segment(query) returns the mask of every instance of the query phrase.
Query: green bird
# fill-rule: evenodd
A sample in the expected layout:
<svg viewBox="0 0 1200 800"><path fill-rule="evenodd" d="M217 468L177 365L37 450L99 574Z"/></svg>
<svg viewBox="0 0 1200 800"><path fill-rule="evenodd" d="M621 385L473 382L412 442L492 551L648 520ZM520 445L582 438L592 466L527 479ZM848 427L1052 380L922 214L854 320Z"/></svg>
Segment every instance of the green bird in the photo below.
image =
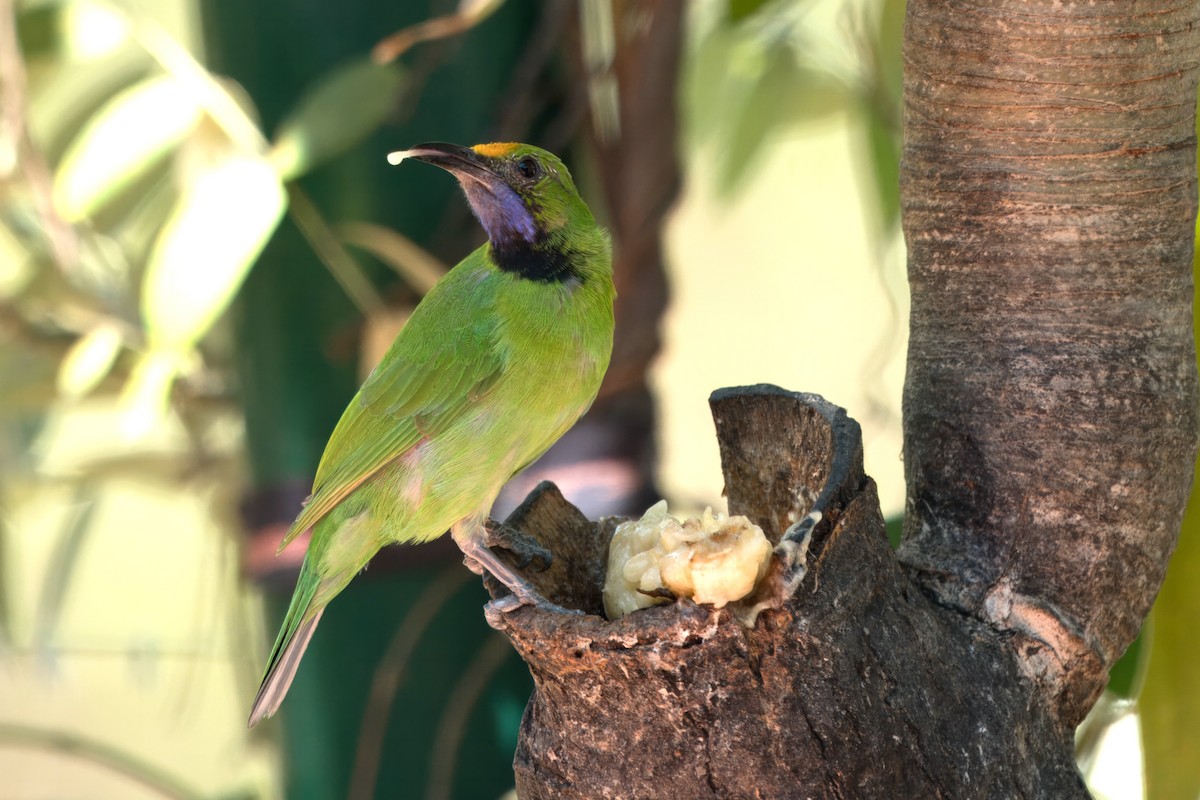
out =
<svg viewBox="0 0 1200 800"><path fill-rule="evenodd" d="M546 602L485 544L484 521L502 485L538 458L586 412L596 395L610 358L614 323L610 238L580 197L567 169L554 154L527 144L499 143L464 147L434 142L389 155L391 164L415 158L453 173L489 240L448 272L421 302L339 420L319 463L311 496L285 536L280 549L305 530L313 531L287 614L273 648L249 718L250 727L277 711L325 608L383 545L431 541L449 530L473 571L485 569L513 591L500 610Z"/></svg>

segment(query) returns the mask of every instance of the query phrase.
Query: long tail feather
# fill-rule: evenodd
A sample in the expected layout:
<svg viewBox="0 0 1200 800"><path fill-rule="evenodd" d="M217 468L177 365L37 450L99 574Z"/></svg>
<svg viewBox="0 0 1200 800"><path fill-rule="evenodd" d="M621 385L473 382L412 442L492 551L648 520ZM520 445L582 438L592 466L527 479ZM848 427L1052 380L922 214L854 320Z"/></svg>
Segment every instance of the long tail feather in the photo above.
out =
<svg viewBox="0 0 1200 800"><path fill-rule="evenodd" d="M316 609L311 608L320 580L310 570L306 559L300 575L286 616L271 653L263 679L252 708L247 725L252 728L263 719L272 716L278 709L294 678L302 656L324 611L324 606Z"/></svg>

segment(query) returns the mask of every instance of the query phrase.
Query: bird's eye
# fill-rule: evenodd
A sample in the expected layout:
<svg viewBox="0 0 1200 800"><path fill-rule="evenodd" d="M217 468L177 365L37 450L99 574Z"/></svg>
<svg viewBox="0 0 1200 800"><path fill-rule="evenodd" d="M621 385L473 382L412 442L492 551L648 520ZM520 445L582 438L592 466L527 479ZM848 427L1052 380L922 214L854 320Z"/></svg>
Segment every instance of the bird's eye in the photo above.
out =
<svg viewBox="0 0 1200 800"><path fill-rule="evenodd" d="M541 167L538 161L531 157L525 157L518 162L516 166L517 172L524 178L528 180L533 180L539 177L541 173Z"/></svg>

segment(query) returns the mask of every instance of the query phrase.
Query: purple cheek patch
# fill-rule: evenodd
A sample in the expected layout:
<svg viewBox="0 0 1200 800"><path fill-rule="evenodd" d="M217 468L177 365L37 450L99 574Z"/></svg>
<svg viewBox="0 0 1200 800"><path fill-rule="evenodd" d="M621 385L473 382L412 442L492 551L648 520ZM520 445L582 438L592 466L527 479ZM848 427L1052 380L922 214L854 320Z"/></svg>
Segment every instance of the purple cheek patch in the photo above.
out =
<svg viewBox="0 0 1200 800"><path fill-rule="evenodd" d="M536 236L536 226L533 217L518 194L506 185L492 187L473 181L463 181L463 189L473 212L486 232L494 248L519 239L532 243Z"/></svg>

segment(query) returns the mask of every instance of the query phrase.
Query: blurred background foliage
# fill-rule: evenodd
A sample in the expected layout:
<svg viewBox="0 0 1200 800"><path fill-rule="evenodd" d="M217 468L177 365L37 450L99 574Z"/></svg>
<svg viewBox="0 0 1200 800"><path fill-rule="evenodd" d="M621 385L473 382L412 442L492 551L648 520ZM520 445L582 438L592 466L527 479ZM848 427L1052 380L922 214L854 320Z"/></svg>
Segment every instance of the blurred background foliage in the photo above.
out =
<svg viewBox="0 0 1200 800"><path fill-rule="evenodd" d="M621 116L620 43L648 24L637 3L606 0L536 5L468 0L323 10L320 3L0 0L0 792L4 797L241 797L500 796L528 684L520 666L481 623L482 593L449 553L357 582L302 672L279 727L247 734L242 726L266 645L290 590L289 560L267 561L236 533L287 522L340 409L420 295L479 238L449 180L387 173L384 152L428 139L531 138L567 155L594 208L620 232L621 195L604 173L634 160L623 142L637 122ZM702 400L717 385L765 380L824 393L864 422L869 461L890 515L902 510L898 422L905 302L898 191L903 3L899 0L707 0L689 5L678 87L684 191L663 236L673 303L662 321L665 354L648 377L660 409L654 481L677 507L719 504L720 478ZM1200 514L1194 506L1151 623L1115 670L1109 690L1077 735L1080 762L1098 796L1139 798L1142 753L1149 798L1200 797L1200 675L1189 624L1200 607ZM810 296L840 299L805 311L813 328L862 331L844 353L796 337L793 319ZM748 358L764 341L788 341L790 347ZM727 326L712 325L714 308L733 307Z"/></svg>

